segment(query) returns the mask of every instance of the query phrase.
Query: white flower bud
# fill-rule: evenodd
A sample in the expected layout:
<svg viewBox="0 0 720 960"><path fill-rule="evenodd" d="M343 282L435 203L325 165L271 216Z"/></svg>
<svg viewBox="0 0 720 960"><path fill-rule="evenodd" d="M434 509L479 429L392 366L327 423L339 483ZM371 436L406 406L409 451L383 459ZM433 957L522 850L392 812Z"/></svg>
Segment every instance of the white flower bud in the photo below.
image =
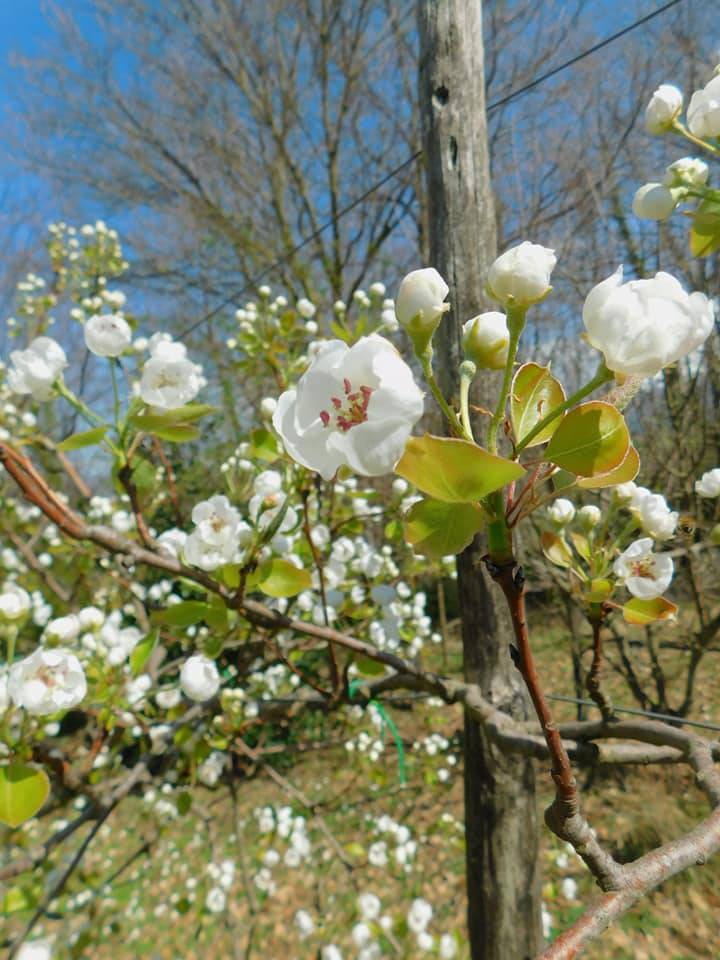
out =
<svg viewBox="0 0 720 960"><path fill-rule="evenodd" d="M70 615L52 620L46 625L46 635L54 640L58 640L64 643L72 642L79 634L81 629L81 625L78 617L71 613Z"/></svg>
<svg viewBox="0 0 720 960"><path fill-rule="evenodd" d="M28 613L31 607L31 598L27 592L16 584L12 582L7 582L3 587L0 596L0 620L16 621L22 618Z"/></svg>
<svg viewBox="0 0 720 960"><path fill-rule="evenodd" d="M585 505L578 512L578 519L581 525L585 530L590 531L599 524L602 518L601 510L595 505Z"/></svg>
<svg viewBox="0 0 720 960"><path fill-rule="evenodd" d="M707 498L715 498L720 496L720 466L704 473L700 479L695 482L695 491L700 497Z"/></svg>
<svg viewBox="0 0 720 960"><path fill-rule="evenodd" d="M649 133L656 134L662 134L670 129L674 120L682 109L683 99L682 93L677 87L664 83L655 90L646 108L645 115L645 126Z"/></svg>
<svg viewBox="0 0 720 960"><path fill-rule="evenodd" d="M272 417L277 407L277 403L276 398L266 397L262 399L260 406L260 413L263 418L268 419Z"/></svg>
<svg viewBox="0 0 720 960"><path fill-rule="evenodd" d="M482 369L502 369L506 366L509 346L509 333L507 327L507 319L504 313L494 311L489 311L481 314L467 321L463 326L462 345L465 356Z"/></svg>
<svg viewBox="0 0 720 960"><path fill-rule="evenodd" d="M666 187L700 187L705 185L709 176L709 165L699 158L685 157L675 161L666 168L664 183Z"/></svg>
<svg viewBox="0 0 720 960"><path fill-rule="evenodd" d="M543 299L550 291L550 278L557 261L554 250L526 241L519 245L509 249L495 260L490 268L488 276L488 289L493 298L506 306L513 304L520 307L526 307Z"/></svg>
<svg viewBox="0 0 720 960"><path fill-rule="evenodd" d="M215 662L203 655L198 654L191 657L183 665L180 676L180 685L185 695L190 699L197 702L204 702L215 696L220 686L220 677Z"/></svg>
<svg viewBox="0 0 720 960"><path fill-rule="evenodd" d="M310 319L316 314L316 307L311 301L306 298L302 298L297 301L297 311L304 319Z"/></svg>
<svg viewBox="0 0 720 960"><path fill-rule="evenodd" d="M635 193L632 205L633 211L638 218L661 221L668 218L674 210L677 202L673 192L665 185L655 182L643 184Z"/></svg>
<svg viewBox="0 0 720 960"><path fill-rule="evenodd" d="M426 268L413 271L405 276L400 286L395 302L395 314L398 322L406 329L419 353L427 346L444 313L450 309L450 303L443 302L449 291L448 285L435 268Z"/></svg>
<svg viewBox="0 0 720 960"><path fill-rule="evenodd" d="M703 89L693 93L687 109L687 121L690 132L695 136L701 138L712 138L720 135L720 75L715 75Z"/></svg>
<svg viewBox="0 0 720 960"><path fill-rule="evenodd" d="M548 514L553 522L560 526L568 525L575 518L575 508L571 501L563 498L558 498L548 509Z"/></svg>

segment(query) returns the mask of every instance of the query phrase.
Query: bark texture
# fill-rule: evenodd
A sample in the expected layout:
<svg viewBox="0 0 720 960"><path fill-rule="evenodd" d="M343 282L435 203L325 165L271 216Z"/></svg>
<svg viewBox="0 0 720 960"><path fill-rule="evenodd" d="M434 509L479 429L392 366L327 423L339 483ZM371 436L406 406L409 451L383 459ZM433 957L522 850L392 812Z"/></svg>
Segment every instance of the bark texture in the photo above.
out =
<svg viewBox="0 0 720 960"><path fill-rule="evenodd" d="M477 0L418 0L420 47L420 103L427 182L430 261L449 282L452 309L435 338L435 369L446 397L458 397L462 322L490 307L483 292L488 269L496 254L496 230L489 171L485 107L481 1ZM537 823L534 771L531 760L501 753L466 711L465 726L465 811L467 854L468 918L472 960L530 960L541 948ZM480 560L485 550L478 539L457 559L466 681L478 684L488 699L516 717L528 715L522 681L508 654L513 633L502 595L490 581ZM495 377L482 372L473 399L480 406L489 408L498 392ZM487 417L478 417L475 433L479 440L487 429Z"/></svg>

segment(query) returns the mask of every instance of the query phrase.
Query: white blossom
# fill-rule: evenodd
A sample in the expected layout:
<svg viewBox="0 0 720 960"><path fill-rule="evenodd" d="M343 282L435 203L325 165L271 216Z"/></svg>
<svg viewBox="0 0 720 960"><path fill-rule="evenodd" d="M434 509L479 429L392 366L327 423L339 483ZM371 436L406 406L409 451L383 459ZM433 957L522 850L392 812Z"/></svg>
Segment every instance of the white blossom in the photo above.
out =
<svg viewBox="0 0 720 960"><path fill-rule="evenodd" d="M12 621L20 619L28 613L31 607L31 599L28 593L22 587L11 581L9 581L4 584L0 593L0 619L4 619Z"/></svg>
<svg viewBox="0 0 720 960"><path fill-rule="evenodd" d="M651 279L633 280L623 284L623 270L622 265L612 276L595 286L587 296L583 309L583 319L589 343L604 354L607 367L613 372L625 375L653 376L666 366L680 359L702 344L713 329L713 303L702 293L687 294L677 280L669 274L661 272Z"/></svg>
<svg viewBox="0 0 720 960"><path fill-rule="evenodd" d="M182 690L189 699L198 702L204 702L215 696L220 686L220 677L215 662L203 655L198 654L190 657L183 665L180 675L180 682Z"/></svg>
<svg viewBox="0 0 720 960"><path fill-rule="evenodd" d="M303 940L312 935L315 929L315 923L310 913L306 910L301 909L296 911L294 918L294 924L298 932L300 939Z"/></svg>
<svg viewBox="0 0 720 960"><path fill-rule="evenodd" d="M83 700L88 690L84 671L77 657L67 649L58 647L51 649L39 648L34 653L11 666L8 684L8 692L15 705L34 715L45 715L72 708Z"/></svg>
<svg viewBox="0 0 720 960"><path fill-rule="evenodd" d="M550 289L550 278L557 261L554 250L526 241L511 248L497 258L491 266L488 275L488 288L493 298L506 306L513 304L520 307L526 307L544 298Z"/></svg>
<svg viewBox="0 0 720 960"><path fill-rule="evenodd" d="M200 367L187 359L187 351L183 344L161 338L156 335L150 341L151 358L144 365L140 385L140 395L146 404L161 409L176 409L193 400L205 383Z"/></svg>
<svg viewBox="0 0 720 960"><path fill-rule="evenodd" d="M360 912L364 920L368 921L372 921L376 920L380 913L381 907L381 901L376 895L370 892L366 892L359 895L358 900Z"/></svg>
<svg viewBox="0 0 720 960"><path fill-rule="evenodd" d="M572 502L564 498L559 498L552 503L548 510L548 514L553 522L561 526L571 523L575 516L575 508Z"/></svg>
<svg viewBox="0 0 720 960"><path fill-rule="evenodd" d="M297 301L297 311L304 319L311 319L316 313L316 307L311 301L306 298L302 298Z"/></svg>
<svg viewBox="0 0 720 960"><path fill-rule="evenodd" d="M453 960L457 955L457 941L451 934L445 933L440 937L439 946L439 957L443 960Z"/></svg>
<svg viewBox="0 0 720 960"><path fill-rule="evenodd" d="M417 898L413 902L408 912L407 919L408 928L417 935L424 932L432 917L433 913L433 909L430 903L421 898Z"/></svg>
<svg viewBox="0 0 720 960"><path fill-rule="evenodd" d="M707 498L715 498L720 496L720 466L704 473L700 479L695 482L695 491L700 497Z"/></svg>
<svg viewBox="0 0 720 960"><path fill-rule="evenodd" d="M643 530L655 539L663 541L673 536L677 525L678 513L670 509L662 495L647 493L639 498L638 510L640 522Z"/></svg>
<svg viewBox="0 0 720 960"><path fill-rule="evenodd" d="M654 541L649 537L636 540L616 559L613 568L616 576L622 581L633 596L647 600L656 598L662 595L669 585L673 576L673 561L669 554L655 554L653 551Z"/></svg>
<svg viewBox="0 0 720 960"><path fill-rule="evenodd" d="M678 201L671 189L663 183L655 182L650 182L641 186L635 193L632 204L633 211L638 218L658 221L667 219L673 212Z"/></svg>
<svg viewBox="0 0 720 960"><path fill-rule="evenodd" d="M682 109L683 99L682 92L675 86L668 84L662 84L654 92L646 108L645 115L645 126L649 133L660 134L670 129L674 120Z"/></svg>
<svg viewBox="0 0 720 960"><path fill-rule="evenodd" d="M709 168L707 163L700 158L684 157L673 162L666 169L664 184L668 187L700 187L706 184L709 176Z"/></svg>
<svg viewBox="0 0 720 960"><path fill-rule="evenodd" d="M695 136L701 138L711 138L720 136L720 75L715 75L704 88L693 93L687 108L687 121L690 132Z"/></svg>
<svg viewBox="0 0 720 960"><path fill-rule="evenodd" d="M49 621L45 629L46 635L54 640L58 640L63 643L67 643L73 640L79 635L81 628L80 620L74 613L69 615Z"/></svg>
<svg viewBox="0 0 720 960"><path fill-rule="evenodd" d="M216 914L221 913L225 910L227 897L224 891L221 887L213 887L208 891L205 902L206 909L210 912Z"/></svg>
<svg viewBox="0 0 720 960"><path fill-rule="evenodd" d="M50 337L41 336L34 339L26 350L10 352L10 359L13 365L7 372L7 384L12 392L20 394L30 394L36 401L46 401L51 397L53 386L67 365L67 358L61 346Z"/></svg>
<svg viewBox="0 0 720 960"><path fill-rule="evenodd" d="M45 939L38 939L23 943L16 956L16 960L52 960L53 951L49 940Z"/></svg>
<svg viewBox="0 0 720 960"><path fill-rule="evenodd" d="M328 481L343 463L361 475L374 476L389 473L401 457L410 432L423 413L423 396L413 379L412 371L388 341L376 335L362 338L350 348L340 340L332 340L323 344L296 388L282 394L272 421L290 455L303 465L318 472Z"/></svg>
<svg viewBox="0 0 720 960"><path fill-rule="evenodd" d="M102 357L118 357L129 347L132 339L132 332L130 326L122 316L115 314L105 314L92 316L84 326L84 335L86 346L92 353Z"/></svg>
<svg viewBox="0 0 720 960"><path fill-rule="evenodd" d="M507 327L507 319L504 313L496 311L489 311L476 316L469 320L463 325L462 344L465 356L482 369L503 369L507 362L509 343L509 333Z"/></svg>

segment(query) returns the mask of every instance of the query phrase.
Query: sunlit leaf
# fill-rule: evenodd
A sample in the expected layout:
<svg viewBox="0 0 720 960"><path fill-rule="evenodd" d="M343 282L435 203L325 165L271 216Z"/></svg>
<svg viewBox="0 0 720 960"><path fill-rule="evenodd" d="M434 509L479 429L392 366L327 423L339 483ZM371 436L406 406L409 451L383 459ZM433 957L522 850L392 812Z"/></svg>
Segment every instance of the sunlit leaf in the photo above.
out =
<svg viewBox="0 0 720 960"><path fill-rule="evenodd" d="M19 763L11 763L0 767L0 822L14 829L35 815L42 807L50 793L50 784L46 772L41 768L31 765Z"/></svg>
<svg viewBox="0 0 720 960"><path fill-rule="evenodd" d="M644 625L655 621L671 619L676 615L678 609L676 605L663 597L659 597L649 600L634 598L625 603L622 608L624 618L629 624L638 625Z"/></svg>
<svg viewBox="0 0 720 960"><path fill-rule="evenodd" d="M247 583L248 587L260 590L267 595L276 598L290 597L312 587L312 579L309 572L282 558L273 558L264 563L249 576Z"/></svg>
<svg viewBox="0 0 720 960"><path fill-rule="evenodd" d="M549 373L549 368L533 363L526 363L518 369L512 382L510 407L512 424L516 442L520 442L549 412L564 402L566 398L561 382ZM558 417L538 434L527 446L531 447L546 442L553 434L561 422L562 417Z"/></svg>
<svg viewBox="0 0 720 960"><path fill-rule="evenodd" d="M66 452L75 450L95 445L101 442L103 438L108 431L109 426L102 426L90 430L74 434L66 438L56 446L59 451Z"/></svg>
<svg viewBox="0 0 720 960"><path fill-rule="evenodd" d="M569 546L563 538L554 532L548 531L544 531L541 535L541 546L543 553L550 562L557 566L565 568L572 567L574 560L573 555Z"/></svg>
<svg viewBox="0 0 720 960"><path fill-rule="evenodd" d="M484 513L477 505L468 503L450 503L429 499L425 499L414 504L406 515L405 522L405 537L417 553L433 558L459 553L471 543L476 533L482 528L484 521Z"/></svg>
<svg viewBox="0 0 720 960"><path fill-rule="evenodd" d="M587 489L597 489L609 487L628 482L635 479L639 472L640 466L640 459L637 450L631 445L628 449L627 453L621 464L607 473L592 477L578 478L578 486Z"/></svg>
<svg viewBox="0 0 720 960"><path fill-rule="evenodd" d="M609 472L622 463L627 454L630 443L629 431L622 415L613 405L603 401L591 401L580 405L569 412L559 425L546 448L545 455L548 460L581 477L595 477Z"/></svg>

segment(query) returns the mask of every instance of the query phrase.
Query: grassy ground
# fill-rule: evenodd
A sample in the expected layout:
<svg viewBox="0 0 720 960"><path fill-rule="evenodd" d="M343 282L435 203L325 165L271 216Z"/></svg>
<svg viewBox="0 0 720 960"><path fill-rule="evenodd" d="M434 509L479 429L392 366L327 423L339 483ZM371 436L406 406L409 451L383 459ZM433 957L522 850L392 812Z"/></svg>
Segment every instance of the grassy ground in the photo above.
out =
<svg viewBox="0 0 720 960"><path fill-rule="evenodd" d="M386 956L422 957L404 926L408 902L420 895L432 903L435 912L428 931L435 936L463 931L462 771L459 750L457 764L413 750L408 753L408 785L400 789L396 753L389 748L379 768L340 746L313 753L296 766L277 758L275 779L264 773L239 786L235 808L225 792L198 790L190 810L177 816L178 794L158 795L154 802L131 797L102 831L61 905L68 919L45 923L44 932L56 935L61 955L126 960L137 957L168 960L193 957L315 958L321 945L333 942L342 947L345 959L358 955L350 940L350 928L359 920L358 893L376 893L391 924L381 940ZM706 813L706 805L684 767L633 769L596 774L584 793L584 810L600 835L622 859L630 859L688 829ZM595 960L686 960L715 957L720 909L720 862L714 862L672 880L630 913L586 954ZM542 837L543 895L556 934L578 916L595 889L580 861L544 830ZM272 849L283 859L289 843L275 832L259 834L256 809L292 805L293 815L307 817L312 853L294 869L281 862L269 870L275 890L267 895L254 882ZM535 641L552 689L565 692L573 690L563 630L544 628ZM404 739L417 741L439 731L451 740L460 730L461 716L456 709L396 715ZM208 862L220 863L225 857L235 861L236 871L228 893L228 911L218 914L195 910L215 883L206 871ZM720 720L717 695L718 673L712 656L701 673L697 715ZM376 824L381 816L408 828L417 848L407 871L394 860L398 837ZM319 930L302 942L292 920L299 908L310 911ZM368 864L369 844L385 838L391 862L385 867ZM684 654L669 649L660 655L670 675L681 681ZM607 678L617 703L633 704L631 698L615 675ZM156 856L139 855L108 885L107 880L130 859L145 839ZM539 806L551 799L548 779L539 768ZM83 946L82 930L101 930L100 943ZM639 670L650 670L641 650L634 650ZM558 715L574 716L574 707L558 705ZM576 895L561 882L569 877L578 883ZM467 957L467 948L461 942L458 957ZM71 934L82 935L71 950Z"/></svg>

